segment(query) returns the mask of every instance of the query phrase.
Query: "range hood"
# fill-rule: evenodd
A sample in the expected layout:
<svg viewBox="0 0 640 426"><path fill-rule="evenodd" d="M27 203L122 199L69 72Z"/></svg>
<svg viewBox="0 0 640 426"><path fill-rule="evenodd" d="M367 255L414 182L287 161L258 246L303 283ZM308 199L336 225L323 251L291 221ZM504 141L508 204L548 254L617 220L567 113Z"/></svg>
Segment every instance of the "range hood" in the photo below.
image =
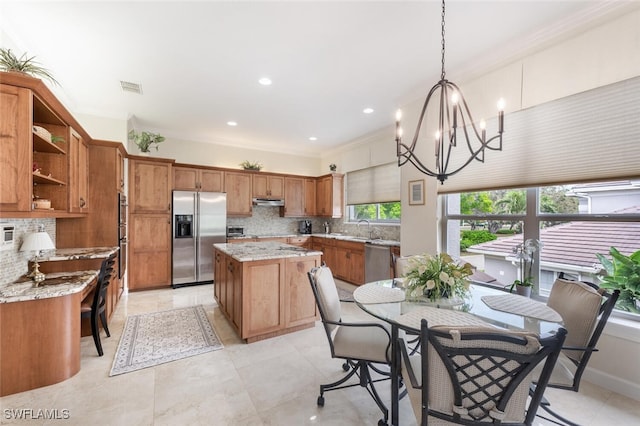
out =
<svg viewBox="0 0 640 426"><path fill-rule="evenodd" d="M256 206L284 206L284 200L280 199L273 199L257 198L253 198L252 203Z"/></svg>

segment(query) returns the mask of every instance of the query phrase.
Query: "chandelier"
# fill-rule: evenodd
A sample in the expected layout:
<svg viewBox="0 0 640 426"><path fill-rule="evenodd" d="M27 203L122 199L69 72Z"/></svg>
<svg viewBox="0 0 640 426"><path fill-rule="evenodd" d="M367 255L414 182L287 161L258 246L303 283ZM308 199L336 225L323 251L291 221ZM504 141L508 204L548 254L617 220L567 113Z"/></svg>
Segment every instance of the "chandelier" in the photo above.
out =
<svg viewBox="0 0 640 426"><path fill-rule="evenodd" d="M422 173L436 178L443 184L448 177L457 173L474 160L484 163L484 155L485 149L502 151L502 136L504 125L504 102L501 98L498 102L498 134L488 139L486 135L486 123L482 119L477 125L473 119L466 101L457 85L445 78L445 4L442 0L441 29L442 40L441 45L441 80L432 87L426 99L418 121L416 131L410 146L402 142L401 111L396 112L396 139L398 163L398 167L410 162ZM435 134L435 170L428 168L417 156L415 151L420 131L432 97L435 101L439 93L439 101L438 129ZM462 134L464 141L461 145L466 145L469 152L467 159L458 159L450 161L453 149L458 146L458 134ZM489 145L497 140L496 146Z"/></svg>

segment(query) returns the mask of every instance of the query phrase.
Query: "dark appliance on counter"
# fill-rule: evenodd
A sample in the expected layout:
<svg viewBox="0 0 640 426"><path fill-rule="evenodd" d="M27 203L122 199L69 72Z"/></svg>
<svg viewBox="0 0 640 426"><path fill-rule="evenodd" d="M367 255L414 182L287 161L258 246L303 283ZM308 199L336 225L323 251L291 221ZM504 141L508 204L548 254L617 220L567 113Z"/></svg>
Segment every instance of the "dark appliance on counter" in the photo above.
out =
<svg viewBox="0 0 640 426"><path fill-rule="evenodd" d="M301 220L303 221L299 221L299 233L302 234L312 234L312 224L310 220Z"/></svg>
<svg viewBox="0 0 640 426"><path fill-rule="evenodd" d="M226 193L213 192L173 191L173 250L172 287L175 288L187 285L211 283L214 279L213 256L213 243L226 243Z"/></svg>
<svg viewBox="0 0 640 426"><path fill-rule="evenodd" d="M127 196L121 193L118 193L118 244L119 248L118 265L118 278L122 279L126 270L127 248Z"/></svg>

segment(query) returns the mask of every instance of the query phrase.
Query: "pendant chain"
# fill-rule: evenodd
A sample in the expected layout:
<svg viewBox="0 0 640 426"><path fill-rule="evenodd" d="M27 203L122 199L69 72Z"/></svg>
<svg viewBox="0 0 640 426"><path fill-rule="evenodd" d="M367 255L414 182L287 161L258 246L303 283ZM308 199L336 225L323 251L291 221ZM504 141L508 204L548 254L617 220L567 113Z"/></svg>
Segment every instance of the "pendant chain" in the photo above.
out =
<svg viewBox="0 0 640 426"><path fill-rule="evenodd" d="M442 64L441 73L441 80L445 80L445 4L444 0L442 2L441 25L441 33L442 39L441 46L442 44L441 57L441 66Z"/></svg>

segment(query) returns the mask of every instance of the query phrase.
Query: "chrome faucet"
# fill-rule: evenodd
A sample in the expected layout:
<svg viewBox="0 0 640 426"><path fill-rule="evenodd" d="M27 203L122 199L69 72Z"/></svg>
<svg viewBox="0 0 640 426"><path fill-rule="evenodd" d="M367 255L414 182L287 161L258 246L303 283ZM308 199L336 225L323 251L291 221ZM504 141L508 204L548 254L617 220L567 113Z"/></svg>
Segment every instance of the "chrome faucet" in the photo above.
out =
<svg viewBox="0 0 640 426"><path fill-rule="evenodd" d="M372 234L370 221L366 219L361 219L357 222L357 226L359 229L360 223L364 222L367 223L368 229L368 234L369 234L368 238L371 239L372 239Z"/></svg>

